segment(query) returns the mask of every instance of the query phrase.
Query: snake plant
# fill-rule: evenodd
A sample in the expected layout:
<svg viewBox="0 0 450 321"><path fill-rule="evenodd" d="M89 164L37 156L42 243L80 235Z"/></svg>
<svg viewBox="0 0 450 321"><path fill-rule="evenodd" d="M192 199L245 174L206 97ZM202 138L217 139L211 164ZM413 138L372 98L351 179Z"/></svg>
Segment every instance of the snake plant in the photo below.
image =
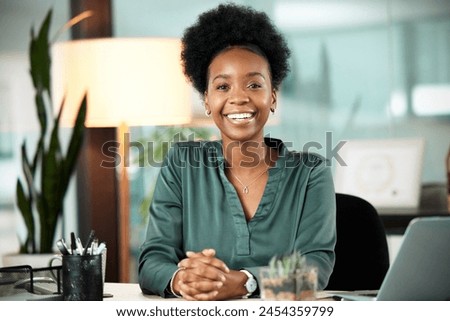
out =
<svg viewBox="0 0 450 321"><path fill-rule="evenodd" d="M40 133L33 155L29 158L25 139L21 147L21 155L24 185L19 177L17 181L16 192L17 204L23 218L27 231L27 236L20 249L20 253L53 253L53 248L57 224L63 213L64 200L77 160L83 142L84 126L87 106L86 95L82 99L73 129L70 136L67 151L63 152L59 136L60 120L64 104L62 103L58 113L55 117L51 97L51 75L50 71L51 65L49 34L52 15L51 8L36 35L31 27L31 40L29 46L29 52L30 72L35 93L35 105L40 127Z"/></svg>

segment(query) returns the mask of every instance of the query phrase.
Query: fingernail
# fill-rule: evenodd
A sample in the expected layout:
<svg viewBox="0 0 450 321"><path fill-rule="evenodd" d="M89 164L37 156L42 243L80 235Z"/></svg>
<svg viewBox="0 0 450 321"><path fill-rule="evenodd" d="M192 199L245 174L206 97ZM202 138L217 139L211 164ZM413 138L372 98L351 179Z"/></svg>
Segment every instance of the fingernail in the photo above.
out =
<svg viewBox="0 0 450 321"><path fill-rule="evenodd" d="M187 251L186 254L186 256L189 256L194 254L194 252L192 251Z"/></svg>

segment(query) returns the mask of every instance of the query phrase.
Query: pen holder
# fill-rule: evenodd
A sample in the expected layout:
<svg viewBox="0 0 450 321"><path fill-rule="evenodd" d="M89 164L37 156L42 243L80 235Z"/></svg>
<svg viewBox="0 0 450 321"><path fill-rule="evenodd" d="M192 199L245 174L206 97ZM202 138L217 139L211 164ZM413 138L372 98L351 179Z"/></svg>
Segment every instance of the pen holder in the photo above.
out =
<svg viewBox="0 0 450 321"><path fill-rule="evenodd" d="M102 263L101 261L102 267L102 277L103 285L105 282L106 269L107 257L107 249L106 247L101 251L100 255L102 256ZM63 255L59 254L56 254L50 259L48 265L49 267L53 267L56 265L56 261L60 262L60 265L62 265L62 261ZM54 279L56 279L56 277L57 276L53 275Z"/></svg>
<svg viewBox="0 0 450 321"><path fill-rule="evenodd" d="M63 298L66 301L103 301L102 257L102 255L64 255L62 259Z"/></svg>

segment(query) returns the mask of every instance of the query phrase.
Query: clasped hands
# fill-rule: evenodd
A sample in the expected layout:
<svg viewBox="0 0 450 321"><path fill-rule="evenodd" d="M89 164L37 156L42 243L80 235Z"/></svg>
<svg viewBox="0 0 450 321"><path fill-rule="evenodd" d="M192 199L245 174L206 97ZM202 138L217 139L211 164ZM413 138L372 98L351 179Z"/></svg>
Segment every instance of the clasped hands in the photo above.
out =
<svg viewBox="0 0 450 321"><path fill-rule="evenodd" d="M176 273L172 282L173 286L173 291L187 300L223 300L241 297L247 293L244 285L247 279L246 275L240 271L230 270L224 262L216 257L216 253L214 249L205 249L200 252L195 252L189 251L185 253L187 257L179 262L178 267L181 269Z"/></svg>

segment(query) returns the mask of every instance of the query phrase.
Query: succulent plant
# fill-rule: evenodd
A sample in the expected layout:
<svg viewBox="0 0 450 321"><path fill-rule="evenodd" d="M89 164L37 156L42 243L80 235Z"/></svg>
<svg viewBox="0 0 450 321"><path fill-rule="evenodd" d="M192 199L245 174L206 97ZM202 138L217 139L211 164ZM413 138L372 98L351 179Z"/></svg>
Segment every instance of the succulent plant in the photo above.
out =
<svg viewBox="0 0 450 321"><path fill-rule="evenodd" d="M286 277L294 275L297 271L303 269L306 265L306 257L302 256L300 252L297 251L290 254L287 254L279 256L275 256L270 260L269 265L269 269L270 277L274 278L281 277Z"/></svg>

